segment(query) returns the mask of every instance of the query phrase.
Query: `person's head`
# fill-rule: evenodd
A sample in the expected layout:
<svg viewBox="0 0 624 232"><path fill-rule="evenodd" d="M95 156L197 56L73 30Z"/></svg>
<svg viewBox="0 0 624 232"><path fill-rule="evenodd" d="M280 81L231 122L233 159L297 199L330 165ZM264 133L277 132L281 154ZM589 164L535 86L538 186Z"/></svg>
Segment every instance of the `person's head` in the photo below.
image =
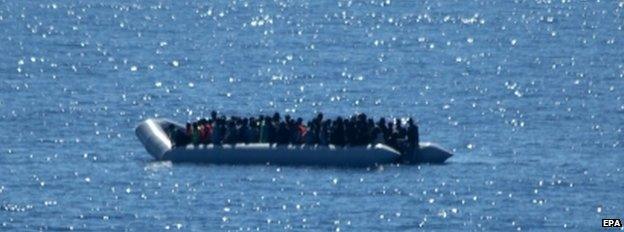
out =
<svg viewBox="0 0 624 232"><path fill-rule="evenodd" d="M187 122L186 125L186 129L189 130L191 129L191 123Z"/></svg>
<svg viewBox="0 0 624 232"><path fill-rule="evenodd" d="M285 121L288 122L291 120L291 116L288 114L286 114L285 117Z"/></svg>
<svg viewBox="0 0 624 232"><path fill-rule="evenodd" d="M413 119L410 117L407 122L409 126L410 124L410 126L413 125Z"/></svg>
<svg viewBox="0 0 624 232"><path fill-rule="evenodd" d="M217 112L213 110L212 112L211 110L211 119L215 120L217 117Z"/></svg>
<svg viewBox="0 0 624 232"><path fill-rule="evenodd" d="M323 113L321 112L318 113L316 118L318 118L316 119L320 121L318 122L322 121L323 117Z"/></svg>
<svg viewBox="0 0 624 232"><path fill-rule="evenodd" d="M367 117L364 113L360 113L358 116L358 120L361 122L365 122L367 121Z"/></svg>
<svg viewBox="0 0 624 232"><path fill-rule="evenodd" d="M303 120L300 116L299 118L297 118L296 124L299 125L303 125Z"/></svg>
<svg viewBox="0 0 624 232"><path fill-rule="evenodd" d="M280 114L277 112L275 112L273 116L273 121L280 121Z"/></svg>

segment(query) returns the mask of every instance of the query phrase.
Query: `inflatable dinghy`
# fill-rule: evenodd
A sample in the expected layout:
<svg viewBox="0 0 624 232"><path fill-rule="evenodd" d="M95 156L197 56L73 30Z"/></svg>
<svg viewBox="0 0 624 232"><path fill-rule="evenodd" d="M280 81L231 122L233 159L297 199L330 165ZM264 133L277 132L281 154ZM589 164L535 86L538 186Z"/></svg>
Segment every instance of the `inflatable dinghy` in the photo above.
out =
<svg viewBox="0 0 624 232"><path fill-rule="evenodd" d="M431 143L420 143L420 148L407 154L402 154L389 146L382 144L363 146L343 147L312 145L271 145L267 143L257 143L213 146L212 144L195 146L191 145L184 147L173 147L173 143L163 130L171 125L183 129L182 125L166 119L147 119L139 124L135 131L137 136L148 152L157 160L168 160L174 162L186 162L235 165L242 164L304 165L309 166L339 166L368 167L378 165L396 163L414 164L423 163L433 163L440 164L445 162L452 154L439 146Z"/></svg>

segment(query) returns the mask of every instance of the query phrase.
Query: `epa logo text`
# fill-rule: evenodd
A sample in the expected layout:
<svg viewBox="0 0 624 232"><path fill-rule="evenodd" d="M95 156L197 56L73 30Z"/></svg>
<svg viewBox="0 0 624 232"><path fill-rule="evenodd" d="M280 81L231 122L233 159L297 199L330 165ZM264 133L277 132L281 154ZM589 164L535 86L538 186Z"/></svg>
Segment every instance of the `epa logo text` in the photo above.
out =
<svg viewBox="0 0 624 232"><path fill-rule="evenodd" d="M620 219L602 219L602 227L622 227L622 223Z"/></svg>

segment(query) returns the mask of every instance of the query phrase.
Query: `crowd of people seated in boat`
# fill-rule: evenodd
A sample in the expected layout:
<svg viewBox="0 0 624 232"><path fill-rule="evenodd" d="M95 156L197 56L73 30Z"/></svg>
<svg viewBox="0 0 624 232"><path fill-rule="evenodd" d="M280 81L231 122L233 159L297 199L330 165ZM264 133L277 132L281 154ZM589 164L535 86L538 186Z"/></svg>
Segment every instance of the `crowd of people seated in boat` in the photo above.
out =
<svg viewBox="0 0 624 232"><path fill-rule="evenodd" d="M211 144L215 145L228 144L234 145L238 143L265 143L281 145L303 145L301 144L326 146L330 144L337 146L364 146L371 144L383 143L398 150L411 149L418 146L419 138L418 126L410 117L405 126L401 122L387 121L382 117L376 122L362 113L345 118L325 119L321 112L311 120L306 122L301 118L296 118L286 115L282 118L279 113L275 113L271 116L263 115L257 117L240 117L232 116L228 118L213 111L208 119L201 119L195 122L187 123L184 130L177 128L173 124L164 129L175 147L180 146L184 147L190 144L197 146L201 144Z"/></svg>

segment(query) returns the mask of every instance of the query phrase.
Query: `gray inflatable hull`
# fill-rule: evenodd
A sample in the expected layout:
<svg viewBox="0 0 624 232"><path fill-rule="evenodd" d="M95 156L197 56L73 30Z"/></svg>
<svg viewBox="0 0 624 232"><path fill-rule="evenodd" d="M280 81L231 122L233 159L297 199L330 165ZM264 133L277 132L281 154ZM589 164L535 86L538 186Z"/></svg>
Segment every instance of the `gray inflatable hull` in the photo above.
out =
<svg viewBox="0 0 624 232"><path fill-rule="evenodd" d="M432 143L421 143L421 148L409 155L402 155L394 149L383 144L353 147L317 146L302 145L298 146L279 146L260 143L215 146L207 145L180 147L172 147L172 143L163 130L169 123L180 127L182 126L168 119L147 119L139 124L135 131L137 136L148 152L157 160L168 160L174 162L185 162L238 165L243 164L265 164L319 166L347 166L360 167L394 163L408 163L412 164L423 163L442 163L453 154Z"/></svg>

